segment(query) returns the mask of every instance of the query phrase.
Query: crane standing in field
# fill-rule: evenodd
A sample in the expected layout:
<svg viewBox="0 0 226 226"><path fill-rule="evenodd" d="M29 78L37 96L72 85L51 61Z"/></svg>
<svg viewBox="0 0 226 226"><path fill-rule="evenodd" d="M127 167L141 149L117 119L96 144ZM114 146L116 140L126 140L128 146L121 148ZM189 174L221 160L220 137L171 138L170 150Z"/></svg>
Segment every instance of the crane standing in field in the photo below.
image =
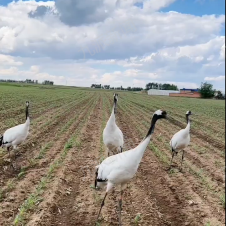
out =
<svg viewBox="0 0 226 226"><path fill-rule="evenodd" d="M186 116L187 124L186 128L181 130L174 135L171 140L170 143L172 150L172 157L170 165L170 169L172 166L173 160L175 155L177 155L179 151L183 151L182 155L181 168L180 170L182 170L183 161L184 161L185 150L184 150L190 143L190 132L191 124L190 117L192 114L192 112L191 111L187 111Z"/></svg>
<svg viewBox="0 0 226 226"><path fill-rule="evenodd" d="M17 145L21 144L27 137L29 133L30 122L29 111L29 103L30 102L26 101L26 122L23 124L18 125L7 130L5 132L1 138L0 136L0 147L6 147L8 152L9 152L9 156L11 159L10 152L10 147L14 147L13 148L15 151L17 149ZM16 161L16 157L15 155L15 159Z"/></svg>
<svg viewBox="0 0 226 226"><path fill-rule="evenodd" d="M105 202L106 197L113 187L117 185L121 185L121 198L119 201L119 207L120 211L119 218L120 226L121 224L121 218L122 202L123 190L126 188L126 184L134 177L137 171L145 151L149 143L155 128L156 122L160 119L168 117L166 111L159 110L154 113L152 120L150 128L146 136L140 144L135 148L131 150L124 152L111 156L106 159L99 165L97 167L95 183L95 187L102 187L107 185L106 193L101 206L98 216L98 220Z"/></svg>
<svg viewBox="0 0 226 226"><path fill-rule="evenodd" d="M115 153L116 152L122 152L124 143L124 139L122 131L119 128L116 123L116 119L115 114L116 114L118 98L118 94L114 94L114 104L111 115L109 119L103 132L103 140L106 147L107 147L108 155L109 156L111 151L114 155Z"/></svg>

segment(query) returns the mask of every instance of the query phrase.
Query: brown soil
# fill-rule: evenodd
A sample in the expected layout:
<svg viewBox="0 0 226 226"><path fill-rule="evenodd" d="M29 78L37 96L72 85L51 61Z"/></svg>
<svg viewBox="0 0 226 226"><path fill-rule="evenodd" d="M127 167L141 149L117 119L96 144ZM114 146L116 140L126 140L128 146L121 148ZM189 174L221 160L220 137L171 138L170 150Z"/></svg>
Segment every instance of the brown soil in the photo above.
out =
<svg viewBox="0 0 226 226"><path fill-rule="evenodd" d="M7 226L11 224L21 205L36 188L42 177L46 175L50 164L59 157L67 140L77 132L78 145L74 145L69 151L63 164L57 169L42 195L43 199L36 207L28 212L25 221L27 226L96 226L96 219L105 191L93 189L95 174L95 166L98 165L103 154L99 151L103 149L102 136L103 128L110 115L110 109L112 105L112 98L110 94L96 92L92 94L92 99L88 98L78 104L72 105L67 114L63 114L62 108L58 110L59 116L53 121L54 109L45 112L51 123L45 128L43 121L40 121L31 138L22 146L18 160L20 166L28 166L25 176L17 180L18 171L16 174L9 170L0 175L0 185L7 191L4 195L3 200L0 204L0 226ZM124 193L122 218L123 226L133 226L137 225L146 226L204 226L210 221L213 226L224 226L225 214L218 194L223 193L225 186L224 171L219 167L224 163L220 154L225 144L213 139L209 140L202 132L192 132L192 145L187 149L183 172L177 171L181 156L175 157L174 171L170 172L167 169L171 156L168 144L172 134L184 127L183 123L171 120L158 123L150 145L145 153L135 178L129 184ZM123 132L125 142L124 151L133 148L139 144L148 129L150 118L150 109L145 109L142 104L127 100L123 102L123 108L119 106L117 116L117 123ZM102 226L111 226L118 225L118 207L119 189L117 188L107 197L102 214L102 218L98 223ZM37 155L37 150L50 141L54 142L46 153L44 158L39 160L33 167L29 165L28 160ZM74 120L67 130L60 134L61 128L67 123L69 118ZM194 168L202 171L207 181L190 170ZM15 179L13 189L7 190L7 186L11 179ZM165 159L165 163L153 149L157 148ZM202 154L196 151L200 147L205 148L206 153ZM134 219L140 214L140 221L136 224ZM9 167L9 163L0 164L0 167ZM82 119L87 118L83 125ZM219 160L218 166L215 159Z"/></svg>
<svg viewBox="0 0 226 226"><path fill-rule="evenodd" d="M1 189L5 191L3 200L0 207L0 225L7 225L13 218L17 212L19 207L26 198L31 193L35 190L35 186L46 173L50 163L54 161L58 156L69 136L75 131L77 126L81 121L85 115L89 112L90 106L91 101L84 100L81 104L72 107L70 111L67 115L63 114L52 124L47 129L48 133L46 133L46 130L40 132L33 137L34 140L30 138L27 142L21 149L21 153L17 160L18 164L17 167L21 168L22 166L27 168L25 176L21 179L16 179L19 172L11 170L9 167L5 168L5 173L0 175L2 184ZM29 165L29 161L33 157L38 155L37 150L40 150L42 144L49 142L49 137L52 136L51 141L54 142L53 146L48 151L44 159L39 161L34 165ZM59 127L63 126L68 120L74 117L79 111L79 115L65 133L61 135L59 139L53 138L58 131ZM31 139L34 144L39 144L31 147L29 153L27 150L25 153L25 147L28 146ZM14 178L13 189L9 189L8 183ZM84 110L81 110L83 105ZM87 103L84 105L85 101Z"/></svg>

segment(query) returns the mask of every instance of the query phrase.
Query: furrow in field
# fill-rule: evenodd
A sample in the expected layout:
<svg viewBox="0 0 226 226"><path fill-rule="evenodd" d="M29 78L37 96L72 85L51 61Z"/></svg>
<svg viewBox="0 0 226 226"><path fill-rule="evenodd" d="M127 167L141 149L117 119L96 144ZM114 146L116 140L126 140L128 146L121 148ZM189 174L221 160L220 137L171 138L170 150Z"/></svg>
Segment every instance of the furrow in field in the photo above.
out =
<svg viewBox="0 0 226 226"><path fill-rule="evenodd" d="M212 159L214 158L209 158L208 160L208 156L204 156L207 158L203 158L202 154L201 156L195 154L193 150L192 151L188 149L187 148L188 153L188 157L192 155L193 153L195 156L194 160L193 158L189 159L192 161L200 162L202 168L205 168L208 173L216 176L215 179L218 182L224 182L224 179L222 175L221 176L222 172L224 175L224 169L223 171L218 168L217 168L216 164L213 164ZM165 142L168 147L168 141L172 138L168 135L175 132L176 132L175 128L170 125L167 125L167 122L163 123L165 124L164 131L162 131L161 136L159 139L161 138L161 142ZM138 112L139 111L141 122L144 115L148 120L149 114L149 113L144 111L140 112L141 110L137 108ZM194 140L198 143L196 145L192 137L192 146L196 146L201 144L203 149L203 147L202 140ZM213 157L213 153L215 155L215 159L222 159L222 155L220 156L217 155L211 151L209 154ZM169 149L170 151L170 146Z"/></svg>
<svg viewBox="0 0 226 226"><path fill-rule="evenodd" d="M193 131L191 131L192 136L192 140L195 139L200 146L207 148L211 150L211 157L214 154L217 158L222 157L222 153L223 151L219 149L217 149L211 146L211 144L205 141L200 139L194 135L193 136ZM166 136L170 136L168 135L170 134L174 135L173 134L181 129L181 127L172 127L171 123L165 122L165 127L167 131L166 131L164 135ZM140 108L140 107L135 105L129 101L127 101L127 104L129 104L134 107L135 107L143 113L147 115L151 114L150 113L150 110L146 109L144 108ZM168 137L168 138L170 142L171 137ZM217 150L214 152L212 152L212 150ZM151 110L152 111L154 112L154 110ZM185 127L184 125L183 129Z"/></svg>
<svg viewBox="0 0 226 226"><path fill-rule="evenodd" d="M183 116L186 111L190 109L191 110L197 113L203 112L202 113L202 114L194 118L194 121L197 126L198 127L202 128L204 127L211 132L211 134L215 133L216 130L217 133L222 132L220 133L225 132L225 128L221 125L224 124L225 118L224 114L223 114L226 110L222 111L223 108L218 106L218 102L215 102L211 100L199 100L179 98L173 98L142 95L142 99L138 96L133 99L141 100L145 103L149 103L153 106L155 107L160 105L165 107L167 108L169 112L174 112L174 117L176 117L179 121L183 120ZM206 105L210 107L208 108L204 110L204 107L202 110L202 105L206 107ZM213 112L209 111L210 109L214 109ZM213 115L218 118L213 119ZM219 108L219 112L218 113L218 108ZM177 111L174 110L177 109Z"/></svg>
<svg viewBox="0 0 226 226"><path fill-rule="evenodd" d="M206 154L205 158L201 155L196 154L196 150L195 150L191 150L194 148L190 147L187 150L186 155L193 164L195 164L195 163L200 167L204 169L208 172L208 174L212 175L213 179L218 183L224 183L225 179L224 178L224 170L223 166L224 166L222 155L222 153L216 152L212 152L213 149L209 149L212 150L207 154L209 155ZM170 134L173 134L179 130L179 128L173 128L171 124L166 121L167 122L164 122L165 125L161 135L162 139L166 142L167 146L171 138ZM205 145L201 139L192 136L192 140L191 144L192 146L196 145L198 149L197 150L201 150L200 149L205 147ZM139 111L140 118L141 122L144 116L148 119L150 114L147 110L142 110L134 105L129 105L134 108L136 108L138 112ZM221 162L218 162L218 165L214 162L212 162L217 160ZM221 164L221 168L219 168L219 164ZM212 147L208 146L206 147L210 148ZM170 150L170 146L169 149L167 150ZM129 104L128 101L127 104ZM214 154L214 159L213 157Z"/></svg>
<svg viewBox="0 0 226 226"><path fill-rule="evenodd" d="M101 98L98 94L98 101L95 101L89 115L83 126L76 131L77 141L80 145L72 148L65 161L64 165L61 170L58 171L52 183L53 184L47 193L51 194L50 197L46 197L48 201L42 202L38 209L30 218L28 226L45 225L45 226L52 225L88 225L86 220L90 220L92 216L92 210L95 205L91 205L93 197L92 194L92 190L89 186L92 184L95 173L94 167L97 162L95 161L98 153L99 145L98 135L101 134L99 130L99 123L101 119L102 108L101 103Z"/></svg>
<svg viewBox="0 0 226 226"><path fill-rule="evenodd" d="M59 123L63 123L65 119L66 121L67 119L67 113L65 112L69 111L74 108L77 109L78 107L83 105L88 99L89 98L82 99L72 103L67 104L69 105L63 106L57 111L51 113L53 114L48 114L47 117L41 116L41 117L44 122L40 122L36 124L37 121L35 119L33 124L31 124L30 133L30 134L25 142L20 146L21 152L23 152L29 148L31 154L33 149L35 149L36 150L38 145L40 145L41 141L47 137L46 132L49 131L50 133L51 129L53 131L55 127L57 127ZM9 166L9 162L5 161L5 157L7 161L8 155L9 154L3 153L0 156L0 165L4 167L6 169L7 166ZM80 104L77 106L75 105Z"/></svg>
<svg viewBox="0 0 226 226"><path fill-rule="evenodd" d="M75 100L71 97L71 98L64 99L60 101L58 99L53 102L54 103L49 104L45 104L42 106L43 104L39 103L35 103L35 106L30 106L30 111L31 125L35 125L42 120L42 122L48 121L48 119L53 115L51 114L56 114L57 111L61 110L67 106L69 106L73 104ZM7 118L3 117L2 121L4 121L4 124L0 126L1 131L4 131L10 127L14 126L18 124L26 122L25 121L25 107L23 107L22 109L21 107L21 112L16 112L14 116L8 114L9 110L8 112L4 114L7 114ZM80 98L84 96L80 95L77 95L76 98ZM65 102L66 99L66 104Z"/></svg>
<svg viewBox="0 0 226 226"><path fill-rule="evenodd" d="M210 193L207 192L202 189L200 189L200 182L189 173L183 174L184 175L179 174L174 178L173 176L172 184L167 184L166 187L173 188L171 189L177 191L177 194L180 200L184 202L181 203L189 202L186 201L186 195L197 201L198 199L198 204L194 206L198 208L194 208L192 209L194 210L189 212L187 209L186 212L190 213L191 218L193 214L197 219L193 221L195 222L200 222L201 225L200 219L204 221L213 216L215 216L215 220L219 219L218 223L222 222L223 217L224 218L223 214L223 210L222 210L220 215L216 213L219 212L220 205L217 205L217 200L209 197ZM138 116L140 112L133 110L135 109L131 109L131 114L133 111L134 118L135 119L130 121L132 122L136 121L137 122L142 122L142 119ZM161 149L160 153L161 151L162 153L165 148L166 147L162 146L162 142L158 142L158 140L154 138L153 141L154 145L156 145L157 149ZM155 134L162 133L162 129L160 128L161 129L156 129L156 130ZM146 127L142 126L142 124L136 126L138 127L145 128L147 131L147 125ZM209 206L209 202L213 203ZM211 206L213 205L214 203L214 207ZM191 225L195 225L194 223ZM159 165L158 168L160 167ZM204 198L202 197L205 196Z"/></svg>
<svg viewBox="0 0 226 226"><path fill-rule="evenodd" d="M20 115L24 114L25 108L25 100L22 106L21 105L20 101L11 100L12 104L10 105L9 103L9 107L6 107L6 110L1 111L0 114L0 119L4 119L6 114L7 114L8 117L6 118L14 118ZM52 98L49 100L45 100L43 101L37 100L35 102L33 107L33 104L34 103L30 103L31 110L34 107L36 110L37 111L38 111L50 108L51 106L55 106L57 102L58 103L60 103L64 100L64 96L63 98L56 97L58 98ZM17 103L16 105L15 107L15 103ZM38 106L38 110L37 108Z"/></svg>
<svg viewBox="0 0 226 226"><path fill-rule="evenodd" d="M55 127L50 127L52 128L51 132L49 128L48 127L45 131L49 133L51 135L49 136L48 137L46 133L45 136L40 136L35 139L34 137L29 139L31 139L35 144L37 142L39 146L31 146L33 147L29 149L29 152L27 151L17 159L17 162L19 162L21 166L21 168L31 168L34 166L35 162L33 158L33 157L37 155L37 149L41 150L43 145L44 147L46 143L46 145L51 147L50 142L54 143L58 138L61 132L60 127L64 125L67 125L68 121L70 122L67 118L69 117L70 119L74 117L74 114L76 119L78 110L78 108L81 107L80 111L81 110L86 107L86 108L89 106L87 101L85 106L82 105L86 102L81 101L81 102L76 103L75 107L71 108L71 111L62 118L59 118L58 121L54 121L54 123ZM6 169L6 167L2 168L5 169L5 173L1 175L4 178L0 181L4 181L6 185L8 183L7 182L6 178L10 179L17 175L19 173L16 171L11 171L10 169ZM3 187L3 182L2 182L0 187ZM38 141L35 140L38 139ZM24 150L26 150L25 147Z"/></svg>
<svg viewBox="0 0 226 226"><path fill-rule="evenodd" d="M192 133L197 137L210 143L212 144L210 145L219 149L224 150L225 148L225 142L220 141L220 140L213 137L211 137L205 134L205 133L203 130L202 132L194 129L191 129ZM181 129L185 127L185 124L179 121L172 117L169 120L171 123L181 128ZM148 107L141 103L136 102L133 100L129 101L141 108L145 108L148 109ZM151 110L154 112L154 105ZM164 106L165 108L167 107L165 106Z"/></svg>
<svg viewBox="0 0 226 226"><path fill-rule="evenodd" d="M225 128L221 125L223 124L216 125L216 121L212 121L211 119L203 118L203 115L201 116L194 117L193 121L196 129L201 129L205 126L205 131L202 131L201 135L200 135L203 139L207 139L213 135L214 134L215 135L213 139L216 141L216 146L220 141L219 147L225 146L225 142L223 137L222 139L222 133L225 133ZM183 127L183 123L180 122L184 120L184 116L183 118L185 112L183 112L177 108L176 107L177 111L175 111L175 106L172 107L172 102L170 101L167 102L164 100L161 102L155 100L155 97L149 97L141 96L144 98L133 97L135 98L130 99L131 97L127 98L129 99L143 108L155 108L162 107L166 108L169 112L173 112L173 116L172 121ZM146 101L145 102L141 99L146 99ZM184 105L180 106L184 108ZM202 123L204 122L209 122L207 123ZM180 111L180 114L177 112ZM220 140L218 139L221 138Z"/></svg>
<svg viewBox="0 0 226 226"><path fill-rule="evenodd" d="M135 177L128 185L127 189L124 191L122 219L123 225L135 225L135 218L141 213L141 219L139 222L140 225L148 226L153 225L157 226L164 225L165 221L162 217L154 199L150 199L152 191L147 189L147 183L149 183L146 179L144 184L144 181L139 178L140 171L139 170ZM117 123L124 135L125 144L124 146L124 150L128 150L133 148L137 146L141 140L134 129L129 124L131 117L125 116L122 110L123 103L120 100L119 104L119 109L116 117L117 119ZM105 209L103 211L104 220L100 225L118 225L118 199L120 195L120 188L118 187L116 191L107 198L106 203ZM112 103L112 97L109 100L111 104L108 106L111 107ZM102 196L102 198L104 194L104 190Z"/></svg>
<svg viewBox="0 0 226 226"><path fill-rule="evenodd" d="M93 97L83 109L81 108L80 114L77 114L77 118L75 120L63 134L57 139L46 155L45 159L31 169L27 171L25 177L16 184L16 190L11 192L12 193L7 194L7 199L2 204L2 210L0 213L2 216L0 219L2 219L4 223L11 221L17 210L20 204L28 195L34 191L36 185L44 175L46 175L49 164L59 157L61 151L64 146L65 142L77 128L81 122L84 117L89 113L90 108L90 104L93 99ZM16 199L11 205L7 204L10 198L10 197ZM72 117L76 111L73 110L67 114L68 117Z"/></svg>

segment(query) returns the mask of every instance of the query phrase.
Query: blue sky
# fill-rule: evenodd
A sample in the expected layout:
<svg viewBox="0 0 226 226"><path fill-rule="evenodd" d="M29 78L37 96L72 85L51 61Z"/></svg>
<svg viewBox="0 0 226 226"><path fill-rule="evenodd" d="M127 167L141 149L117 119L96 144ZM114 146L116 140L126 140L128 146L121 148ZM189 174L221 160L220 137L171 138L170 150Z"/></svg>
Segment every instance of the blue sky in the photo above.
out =
<svg viewBox="0 0 226 226"><path fill-rule="evenodd" d="M190 14L198 16L209 15L215 14L216 15L225 15L225 0L178 0L176 1L168 7L163 9L162 11L165 12L172 11L176 11L185 14ZM225 27L224 27L221 32L221 35L225 35Z"/></svg>
<svg viewBox="0 0 226 226"><path fill-rule="evenodd" d="M168 11L175 11L180 12L184 14L191 14L199 16L206 15L216 14L217 15L225 14L225 0L178 0L176 1L168 7L161 11L167 12Z"/></svg>
<svg viewBox="0 0 226 226"><path fill-rule="evenodd" d="M154 0L142 0L148 2L143 9L142 4L136 4L140 9L133 7L133 1L120 0L115 8L113 0L57 0L57 4L43 0L38 4L38 0L19 2L15 4L12 0L0 0L0 18L0 78L25 79L29 77L39 80L54 80L55 84L65 84L66 79L69 85L85 86L94 83L125 87L133 85L143 87L149 82L173 83L182 88L196 88L200 86L201 82L208 81L214 84L214 88L225 90L225 0L174 0L166 0L162 1ZM58 16L49 14L45 15L45 8L54 8L59 12ZM6 5L12 1L12 8ZM169 13L174 11L179 13Z"/></svg>
<svg viewBox="0 0 226 226"><path fill-rule="evenodd" d="M0 0L0 5L6 5L11 2L13 1L11 0ZM46 2L49 0L36 0L37 2L41 1ZM15 0L17 1L19 0Z"/></svg>
<svg viewBox="0 0 226 226"><path fill-rule="evenodd" d="M190 14L198 16L215 14L218 15L225 14L225 0L177 0L168 7L165 8L160 11L165 12L174 11L179 12L185 14ZM134 5L142 8L143 3L138 3Z"/></svg>
<svg viewBox="0 0 226 226"><path fill-rule="evenodd" d="M219 14L225 14L225 0L178 0L176 1L168 7L162 10L164 12L171 11L175 11L187 14L191 14L200 16L203 15L208 14L206 15L215 14L221 15ZM11 2L13 1L11 0L0 0L0 5L6 5ZM42 1L46 2L48 0L41 0ZM40 1L40 0L36 0L36 1Z"/></svg>

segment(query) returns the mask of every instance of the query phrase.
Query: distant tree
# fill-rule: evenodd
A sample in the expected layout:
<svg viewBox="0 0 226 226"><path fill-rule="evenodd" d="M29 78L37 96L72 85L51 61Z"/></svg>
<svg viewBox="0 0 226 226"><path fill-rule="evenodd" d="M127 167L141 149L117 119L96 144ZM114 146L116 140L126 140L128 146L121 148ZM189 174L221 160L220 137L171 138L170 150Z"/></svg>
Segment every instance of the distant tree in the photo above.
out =
<svg viewBox="0 0 226 226"><path fill-rule="evenodd" d="M38 80L34 81L36 80L27 79L23 81L24 80L14 80L6 79L8 80L0 79L0 82L15 83L37 83L38 85Z"/></svg>
<svg viewBox="0 0 226 226"><path fill-rule="evenodd" d="M144 89L140 87L134 87L133 86L132 91L142 91Z"/></svg>
<svg viewBox="0 0 226 226"><path fill-rule="evenodd" d="M110 89L110 85L104 85L104 89Z"/></svg>
<svg viewBox="0 0 226 226"><path fill-rule="evenodd" d="M92 83L91 88L100 88L98 89L104 88L104 86L103 88L101 84L93 84Z"/></svg>
<svg viewBox="0 0 226 226"><path fill-rule="evenodd" d="M148 83L146 86L146 90L153 89L158 89L158 83Z"/></svg>
<svg viewBox="0 0 226 226"><path fill-rule="evenodd" d="M165 90L177 90L175 91L179 90L177 86L173 84L169 84L153 83L148 83L146 86L146 90L154 89Z"/></svg>
<svg viewBox="0 0 226 226"><path fill-rule="evenodd" d="M41 84L46 85L54 85L54 82L52 81L46 80Z"/></svg>
<svg viewBox="0 0 226 226"><path fill-rule="evenodd" d="M178 87L176 85L172 84L164 84L160 87L162 87L162 90L173 90L177 91L178 89Z"/></svg>
<svg viewBox="0 0 226 226"><path fill-rule="evenodd" d="M225 99L225 95L220 91L216 91L215 94L215 98L218 99L222 100Z"/></svg>
<svg viewBox="0 0 226 226"><path fill-rule="evenodd" d="M35 83L35 81L30 79L26 79L25 82L28 83Z"/></svg>
<svg viewBox="0 0 226 226"><path fill-rule="evenodd" d="M206 82L204 83L202 83L201 86L200 91L202 98L213 98L215 95L216 90L214 88L213 90L213 85Z"/></svg>

